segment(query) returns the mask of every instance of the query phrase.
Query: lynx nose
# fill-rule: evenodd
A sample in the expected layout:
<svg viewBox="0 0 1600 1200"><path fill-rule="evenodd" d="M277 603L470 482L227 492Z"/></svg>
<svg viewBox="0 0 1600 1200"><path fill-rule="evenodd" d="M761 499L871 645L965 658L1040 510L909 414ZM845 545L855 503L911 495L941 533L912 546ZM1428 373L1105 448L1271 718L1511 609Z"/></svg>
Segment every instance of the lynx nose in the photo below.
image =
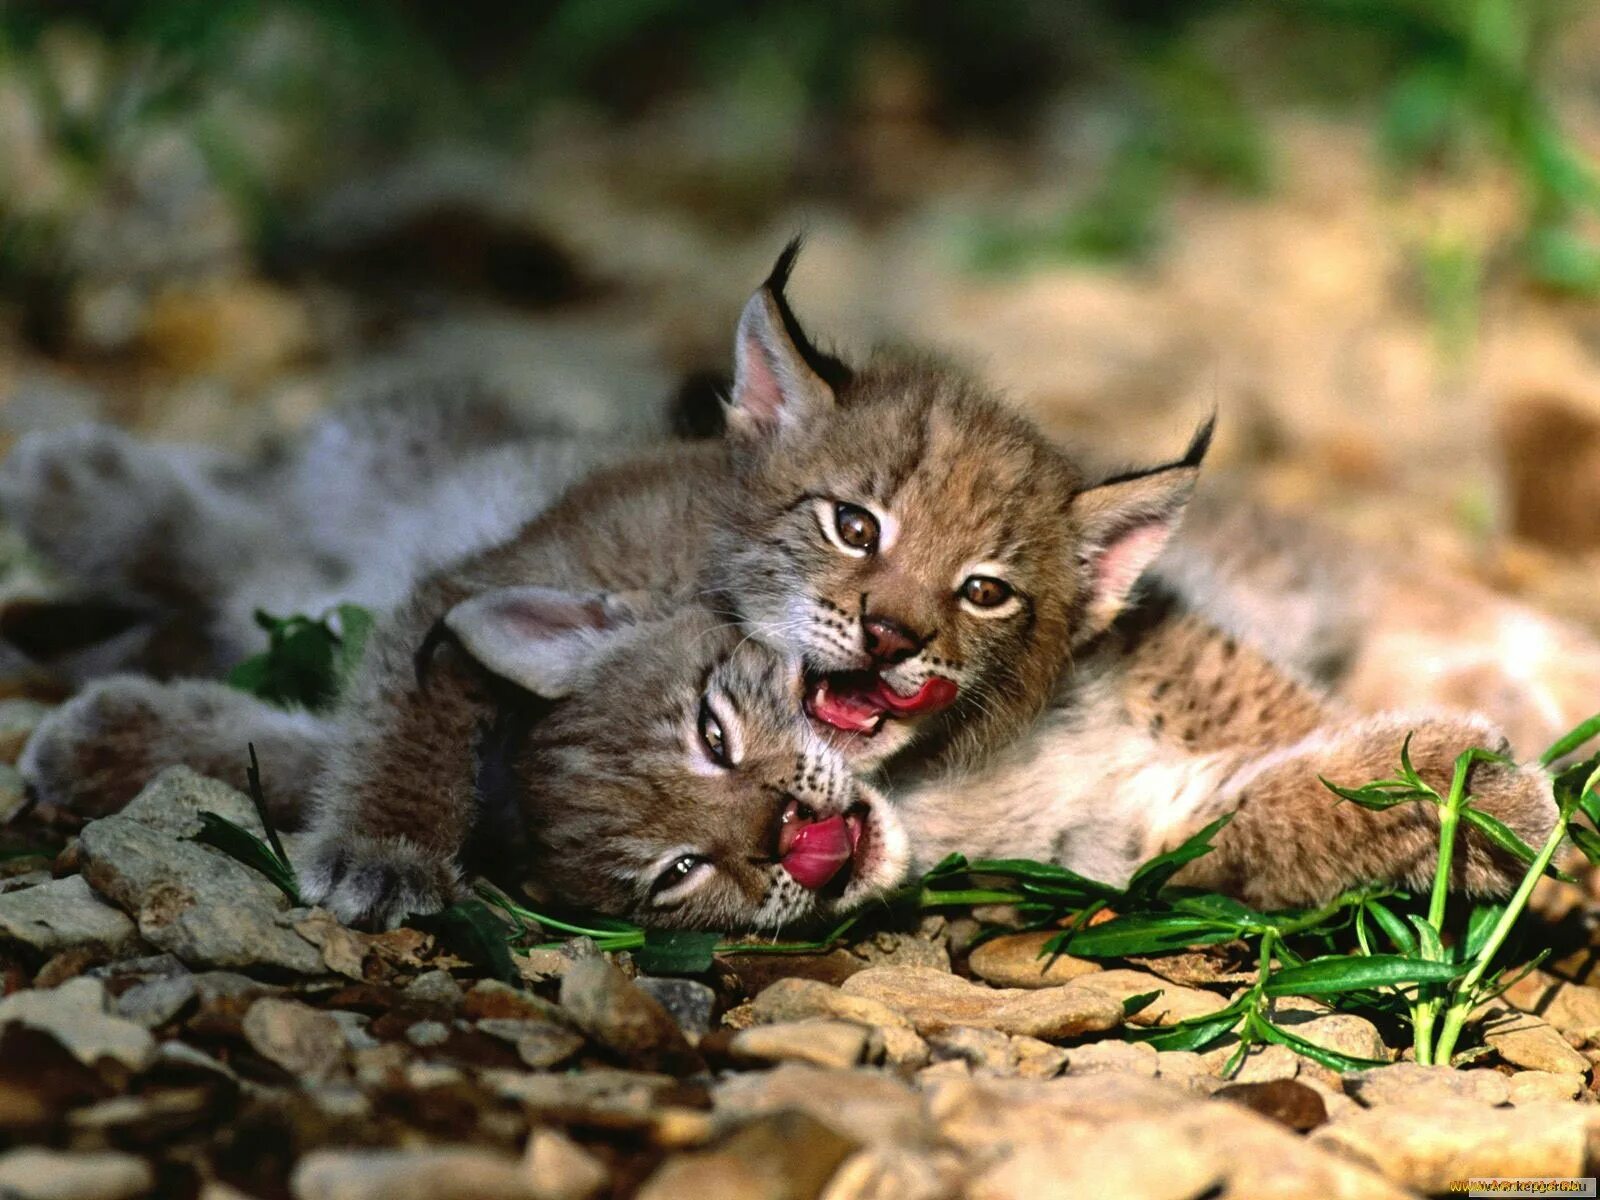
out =
<svg viewBox="0 0 1600 1200"><path fill-rule="evenodd" d="M863 617L862 622L865 645L868 654L878 663L889 665L900 663L916 654L924 642L903 625L887 617L873 615Z"/></svg>

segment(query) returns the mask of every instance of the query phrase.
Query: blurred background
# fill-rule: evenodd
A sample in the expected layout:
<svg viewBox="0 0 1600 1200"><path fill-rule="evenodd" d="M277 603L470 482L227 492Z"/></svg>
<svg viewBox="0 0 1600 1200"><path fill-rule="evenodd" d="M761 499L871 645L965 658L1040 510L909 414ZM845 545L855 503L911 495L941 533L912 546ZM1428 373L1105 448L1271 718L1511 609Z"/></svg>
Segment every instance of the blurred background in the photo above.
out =
<svg viewBox="0 0 1600 1200"><path fill-rule="evenodd" d="M578 429L665 428L667 402L686 377L726 368L737 309L792 232L809 234L792 296L804 322L847 357L884 342L936 348L993 381L1060 435L1108 463L1175 453L1207 410L1222 411L1217 463L1259 492L1600 625L1600 9L1588 0L1045 0L812 2L301 0L8 0L0 11L0 451L23 431L108 418L149 436L247 447L300 426L331 400L402 378L479 376ZM20 546L5 544L8 591L42 585Z"/></svg>

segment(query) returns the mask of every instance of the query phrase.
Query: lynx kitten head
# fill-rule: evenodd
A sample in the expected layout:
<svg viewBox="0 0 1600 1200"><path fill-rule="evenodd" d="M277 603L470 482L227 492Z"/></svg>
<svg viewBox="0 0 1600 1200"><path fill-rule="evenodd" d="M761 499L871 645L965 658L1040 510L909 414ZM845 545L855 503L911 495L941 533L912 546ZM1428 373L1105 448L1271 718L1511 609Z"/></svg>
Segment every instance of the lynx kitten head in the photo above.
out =
<svg viewBox="0 0 1600 1200"><path fill-rule="evenodd" d="M792 243L745 309L736 335L734 383L726 415L740 489L738 506L723 516L707 583L758 638L803 657L809 719L857 761L876 761L894 753L925 728L960 751L1006 738L1038 711L1072 649L1107 628L1175 529L1190 495L1211 433L1207 422L1180 461L1106 480L1090 481L1069 457L1000 400L947 369L916 362L875 362L857 371L814 349L785 300L784 287L798 247Z"/></svg>
<svg viewBox="0 0 1600 1200"><path fill-rule="evenodd" d="M445 622L476 661L537 697L479 748L479 789L483 829L503 859L515 857L522 877L562 901L660 926L772 929L849 910L900 882L908 861L906 835L879 793L855 778L842 757L799 715L800 665L704 609L694 606L660 619L637 619L630 598L579 596L529 586L483 593L453 608Z"/></svg>

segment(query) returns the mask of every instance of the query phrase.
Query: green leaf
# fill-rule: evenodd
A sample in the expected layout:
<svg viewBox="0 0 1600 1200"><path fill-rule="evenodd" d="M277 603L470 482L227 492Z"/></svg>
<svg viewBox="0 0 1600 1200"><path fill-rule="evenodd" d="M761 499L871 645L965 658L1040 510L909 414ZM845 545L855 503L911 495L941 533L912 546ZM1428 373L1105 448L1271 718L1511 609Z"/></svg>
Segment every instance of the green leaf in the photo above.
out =
<svg viewBox="0 0 1600 1200"><path fill-rule="evenodd" d="M710 969L720 936L715 931L648 929L643 946L636 952L636 959L641 969L650 974L673 975L687 975L700 974Z"/></svg>
<svg viewBox="0 0 1600 1200"><path fill-rule="evenodd" d="M1600 735L1600 714L1597 714L1577 726L1554 742L1540 757L1541 765L1548 767L1572 753L1591 740Z"/></svg>
<svg viewBox="0 0 1600 1200"><path fill-rule="evenodd" d="M1318 779L1324 786L1342 799L1370 810L1381 811L1418 799L1431 794L1414 788L1391 789L1381 784L1370 784L1360 788L1349 788L1338 785L1319 775Z"/></svg>
<svg viewBox="0 0 1600 1200"><path fill-rule="evenodd" d="M1263 1040L1283 1045L1308 1058L1336 1071L1359 1070L1388 1065L1386 1060L1347 1055L1321 1046L1307 1040L1257 1014L1251 1014L1251 1024L1255 1033Z"/></svg>
<svg viewBox="0 0 1600 1200"><path fill-rule="evenodd" d="M1536 856L1536 851L1529 846L1506 825L1491 815L1473 807L1469 804L1461 809L1461 816L1494 845L1526 864L1532 863Z"/></svg>
<svg viewBox="0 0 1600 1200"><path fill-rule="evenodd" d="M1129 1018L1146 1008L1162 995L1164 989L1158 989L1152 991L1136 994L1123 999L1122 1004L1124 1020Z"/></svg>
<svg viewBox="0 0 1600 1200"><path fill-rule="evenodd" d="M1407 918L1417 932L1421 952L1426 959L1432 961L1441 961L1445 958L1439 931L1428 919L1416 914L1407 914Z"/></svg>
<svg viewBox="0 0 1600 1200"><path fill-rule="evenodd" d="M1125 1035L1128 1040L1148 1043L1158 1051L1175 1050L1201 1051L1211 1046L1232 1032L1240 1023L1243 1014L1233 1005L1229 1009L1203 1018L1166 1027L1127 1030Z"/></svg>
<svg viewBox="0 0 1600 1200"><path fill-rule="evenodd" d="M405 920L408 925L431 934L451 952L484 969L503 982L516 986L521 986L521 979L510 954L507 927L484 902L471 898L436 913L412 915Z"/></svg>
<svg viewBox="0 0 1600 1200"><path fill-rule="evenodd" d="M1227 825L1233 814L1228 813L1205 826L1174 849L1151 858L1134 872L1125 889L1126 895L1147 898L1155 896L1169 879L1184 865L1210 852L1212 848L1211 839Z"/></svg>
<svg viewBox="0 0 1600 1200"><path fill-rule="evenodd" d="M1432 790L1421 779L1420 775L1416 772L1409 751L1414 735L1414 731L1409 731L1403 741L1400 753L1402 775L1407 784L1416 790L1431 794Z"/></svg>
<svg viewBox="0 0 1600 1200"><path fill-rule="evenodd" d="M1045 953L1067 952L1084 957L1124 957L1131 954L1151 954L1231 940L1239 936L1239 929L1231 924L1221 925L1213 919L1182 914L1154 914L1137 913L1120 916L1088 928L1066 930L1046 944Z"/></svg>
<svg viewBox="0 0 1600 1200"><path fill-rule="evenodd" d="M301 903L296 877L288 862L278 857L266 843L244 828L211 811L200 811L201 828L191 840L216 848L242 864L260 873L276 885L295 906Z"/></svg>
<svg viewBox="0 0 1600 1200"><path fill-rule="evenodd" d="M321 618L293 615L280 618L262 611L256 612L256 623L268 633L268 650L237 665L229 674L228 683L278 705L316 710L330 705L358 663L374 622L371 613L357 605L343 604Z"/></svg>
<svg viewBox="0 0 1600 1200"><path fill-rule="evenodd" d="M923 875L923 882L948 875L963 872L967 869L967 861L964 855L953 851Z"/></svg>
<svg viewBox="0 0 1600 1200"><path fill-rule="evenodd" d="M1460 962L1469 962L1475 959L1483 948L1494 928L1505 910L1504 903L1476 903L1469 914L1466 932L1458 948Z"/></svg>
<svg viewBox="0 0 1600 1200"><path fill-rule="evenodd" d="M1107 899L1120 898L1124 892L1110 885L1086 878L1058 865L1030 860L1004 859L1000 860L976 860L967 864L967 873L976 876L994 875L1012 878L1053 890L1058 889Z"/></svg>
<svg viewBox="0 0 1600 1200"><path fill-rule="evenodd" d="M1452 963L1432 962L1396 955L1350 956L1346 955L1330 955L1272 973L1263 989L1269 995L1328 995L1396 985L1447 982L1463 972L1464 968Z"/></svg>
<svg viewBox="0 0 1600 1200"><path fill-rule="evenodd" d="M1591 865L1600 865L1600 837L1590 830L1577 824L1569 824L1567 834Z"/></svg>
<svg viewBox="0 0 1600 1200"><path fill-rule="evenodd" d="M1241 927L1270 924L1271 919L1233 898L1216 893L1179 891L1169 890L1166 898L1175 910L1194 916L1207 917Z"/></svg>

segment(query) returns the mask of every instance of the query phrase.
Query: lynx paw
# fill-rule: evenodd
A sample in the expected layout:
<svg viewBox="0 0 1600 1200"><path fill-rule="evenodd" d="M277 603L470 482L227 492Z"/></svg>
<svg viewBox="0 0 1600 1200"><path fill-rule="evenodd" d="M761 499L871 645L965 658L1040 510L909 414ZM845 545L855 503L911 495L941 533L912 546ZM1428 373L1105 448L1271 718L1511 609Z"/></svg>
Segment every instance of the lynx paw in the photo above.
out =
<svg viewBox="0 0 1600 1200"><path fill-rule="evenodd" d="M123 582L130 561L147 549L156 530L171 519L175 505L183 504L184 490L173 463L156 450L142 446L127 435L109 426L88 425L65 430L31 433L23 438L0 466L0 509L35 548L92 585L111 587Z"/></svg>
<svg viewBox="0 0 1600 1200"><path fill-rule="evenodd" d="M150 751L161 743L168 718L161 708L161 686L149 680L128 677L110 679L92 686L47 716L31 736L18 765L31 795L39 805L89 818L116 812L142 788L157 768Z"/></svg>
<svg viewBox="0 0 1600 1200"><path fill-rule="evenodd" d="M459 867L403 838L375 838L347 835L337 829L318 831L305 865L298 870L303 900L326 908L347 926L380 930L399 926L408 915L438 912L464 895Z"/></svg>

